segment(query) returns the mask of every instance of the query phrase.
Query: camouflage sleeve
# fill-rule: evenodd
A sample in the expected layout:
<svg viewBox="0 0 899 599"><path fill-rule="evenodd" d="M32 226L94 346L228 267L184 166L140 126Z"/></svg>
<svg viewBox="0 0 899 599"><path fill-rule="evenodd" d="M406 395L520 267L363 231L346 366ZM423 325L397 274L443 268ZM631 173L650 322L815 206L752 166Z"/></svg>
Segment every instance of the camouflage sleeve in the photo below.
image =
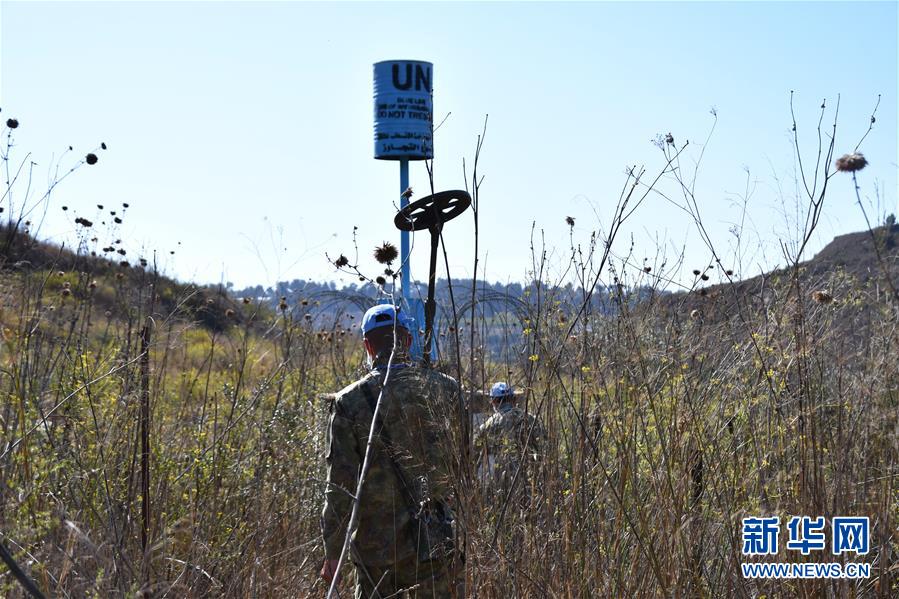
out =
<svg viewBox="0 0 899 599"><path fill-rule="evenodd" d="M533 439L534 441L534 449L536 454L541 455L545 448L546 432L539 419L536 419L534 425Z"/></svg>
<svg viewBox="0 0 899 599"><path fill-rule="evenodd" d="M361 461L353 429L353 421L336 406L331 417L329 429L329 442L327 486L325 492L325 503L322 514L322 526L326 551L326 559L333 560L338 559L343 545L351 512L353 495L355 491L359 467Z"/></svg>
<svg viewBox="0 0 899 599"><path fill-rule="evenodd" d="M486 444L486 432L487 426L486 421L478 426L474 431L473 436L473 444L476 450L481 450L482 446Z"/></svg>
<svg viewBox="0 0 899 599"><path fill-rule="evenodd" d="M489 452L488 443L489 439L488 430L488 420L478 426L475 430L473 436L473 457L475 464L475 468L480 471L483 468L487 467L489 460L488 456Z"/></svg>
<svg viewBox="0 0 899 599"><path fill-rule="evenodd" d="M530 426L530 438L528 444L529 452L534 458L538 458L543 453L545 437L545 431L539 419L531 413L525 422L525 426L522 433L526 441L528 433L528 429Z"/></svg>

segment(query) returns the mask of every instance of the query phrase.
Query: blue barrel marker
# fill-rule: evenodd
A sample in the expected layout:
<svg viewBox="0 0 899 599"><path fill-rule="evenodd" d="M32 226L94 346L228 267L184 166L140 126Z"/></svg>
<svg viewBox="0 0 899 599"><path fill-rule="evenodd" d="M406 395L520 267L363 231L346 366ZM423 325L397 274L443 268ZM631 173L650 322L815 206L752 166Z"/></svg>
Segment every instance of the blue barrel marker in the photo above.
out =
<svg viewBox="0 0 899 599"><path fill-rule="evenodd" d="M433 159L433 63L413 60L387 60L373 64L374 82L374 155L375 159L399 161L400 170L400 210L409 205L409 198L403 194L409 186L409 161ZM413 297L411 278L410 255L411 251L409 231L401 231L400 250L401 270L400 275L402 294L406 307L414 317L424 315L424 307L420 298ZM417 329L413 334L413 353L421 354L421 340ZM421 320L417 320L418 326L422 326Z"/></svg>

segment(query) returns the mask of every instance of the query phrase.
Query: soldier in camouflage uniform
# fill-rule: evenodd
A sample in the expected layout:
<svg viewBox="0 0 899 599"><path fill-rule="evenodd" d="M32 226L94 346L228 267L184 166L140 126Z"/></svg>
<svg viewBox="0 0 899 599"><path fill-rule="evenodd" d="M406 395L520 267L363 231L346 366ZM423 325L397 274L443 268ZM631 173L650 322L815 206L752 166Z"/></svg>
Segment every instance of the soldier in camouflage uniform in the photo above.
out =
<svg viewBox="0 0 899 599"><path fill-rule="evenodd" d="M371 428L373 409L380 394L379 431L373 443L369 469L361 492L358 525L352 532L347 556L355 565L355 597L360 598L401 596L404 588L410 597L444 598L461 597L456 588L456 568L452 549L433 558L422 557L419 522L425 507L430 515L448 524L453 517L448 504L451 493L450 480L454 456L451 436L457 433L459 388L455 380L441 373L411 365L408 355L413 322L389 305L379 305L367 311L362 322L364 345L374 365L369 374L338 393L333 403L329 431L328 476L322 520L326 556L321 574L328 582L334 577L350 518L354 495ZM388 374L388 362L394 347L394 331L396 335L396 351ZM417 516L410 499L418 502Z"/></svg>
<svg viewBox="0 0 899 599"><path fill-rule="evenodd" d="M527 476L529 467L538 460L545 436L542 425L533 414L527 414L517 405L517 400L513 388L505 382L497 382L492 387L490 393L491 400L495 413L482 424L475 433L475 446L479 456L479 476L488 488L507 491L521 463L520 479L516 485L522 492L529 486Z"/></svg>

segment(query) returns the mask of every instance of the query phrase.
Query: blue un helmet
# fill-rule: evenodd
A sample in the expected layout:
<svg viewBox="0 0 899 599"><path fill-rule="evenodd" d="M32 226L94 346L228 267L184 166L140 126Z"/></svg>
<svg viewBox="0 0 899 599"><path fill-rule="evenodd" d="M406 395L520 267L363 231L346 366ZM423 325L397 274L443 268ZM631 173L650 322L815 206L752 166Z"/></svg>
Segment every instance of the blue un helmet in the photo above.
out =
<svg viewBox="0 0 899 599"><path fill-rule="evenodd" d="M393 326L395 321L397 326L405 329L410 332L414 329L414 323L412 319L404 313L402 309L396 310L392 304L379 304L366 311L362 319L361 328L363 336L374 329L387 326Z"/></svg>
<svg viewBox="0 0 899 599"><path fill-rule="evenodd" d="M492 387L490 391L490 396L493 400L510 398L514 396L514 391L511 385L509 385L505 382L496 382Z"/></svg>

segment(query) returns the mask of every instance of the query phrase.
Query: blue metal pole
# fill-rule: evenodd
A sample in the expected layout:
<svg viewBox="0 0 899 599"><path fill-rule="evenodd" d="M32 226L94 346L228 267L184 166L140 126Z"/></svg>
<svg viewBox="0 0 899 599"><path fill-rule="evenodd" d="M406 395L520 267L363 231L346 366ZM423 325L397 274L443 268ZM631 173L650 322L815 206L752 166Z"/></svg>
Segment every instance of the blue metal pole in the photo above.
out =
<svg viewBox="0 0 899 599"><path fill-rule="evenodd" d="M407 302L412 300L409 232L404 230L401 233L401 259L402 263L401 280L402 293ZM409 203L409 198L404 192L409 188L409 161L404 159L400 161L400 186L401 196L400 205L401 209L405 208Z"/></svg>

